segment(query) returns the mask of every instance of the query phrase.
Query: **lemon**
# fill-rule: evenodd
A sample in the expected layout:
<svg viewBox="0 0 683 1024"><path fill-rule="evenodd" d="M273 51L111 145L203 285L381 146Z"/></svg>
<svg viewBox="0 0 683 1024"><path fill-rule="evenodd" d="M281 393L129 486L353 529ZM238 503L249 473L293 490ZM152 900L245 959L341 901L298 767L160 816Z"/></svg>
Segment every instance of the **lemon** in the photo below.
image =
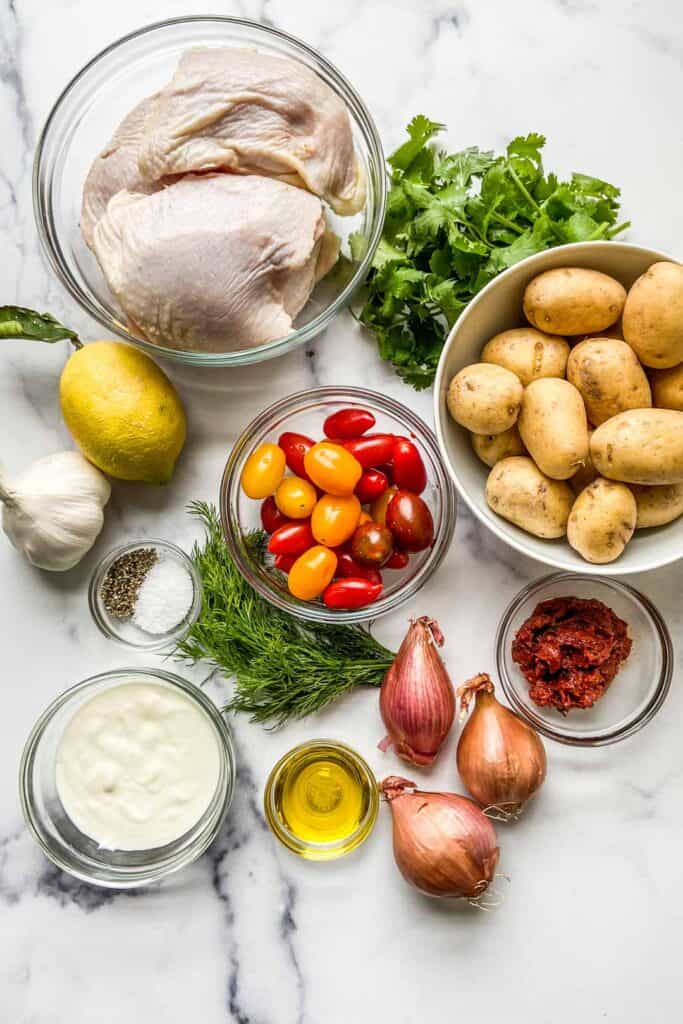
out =
<svg viewBox="0 0 683 1024"><path fill-rule="evenodd" d="M182 402L173 385L160 368L143 352L126 344L104 340L89 343L73 353L64 368L60 382L60 401L64 420L81 452L101 470L115 478L161 484L171 480L176 460L186 439L186 419Z"/></svg>

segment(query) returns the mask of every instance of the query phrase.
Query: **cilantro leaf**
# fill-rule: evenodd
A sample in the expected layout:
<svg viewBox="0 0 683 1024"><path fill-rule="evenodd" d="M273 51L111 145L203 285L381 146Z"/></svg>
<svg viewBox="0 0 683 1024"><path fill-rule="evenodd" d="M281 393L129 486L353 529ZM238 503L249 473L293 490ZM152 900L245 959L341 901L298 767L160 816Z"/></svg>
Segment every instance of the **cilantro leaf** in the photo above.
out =
<svg viewBox="0 0 683 1024"><path fill-rule="evenodd" d="M395 170L406 170L427 144L429 140L444 129L445 125L432 121L424 115L416 115L407 127L409 139L390 156L388 161Z"/></svg>
<svg viewBox="0 0 683 1024"><path fill-rule="evenodd" d="M384 232L368 277L360 320L376 335L380 356L393 364L401 378L418 390L431 385L446 335L470 300L496 275L530 255L556 245L599 238L610 239L629 225L617 224L620 202L620 189L594 176L575 172L566 182L544 170L542 156L546 137L534 132L511 140L502 156L472 147L450 154L434 146L433 140L445 126L419 114L407 126L407 139L388 159L391 177Z"/></svg>

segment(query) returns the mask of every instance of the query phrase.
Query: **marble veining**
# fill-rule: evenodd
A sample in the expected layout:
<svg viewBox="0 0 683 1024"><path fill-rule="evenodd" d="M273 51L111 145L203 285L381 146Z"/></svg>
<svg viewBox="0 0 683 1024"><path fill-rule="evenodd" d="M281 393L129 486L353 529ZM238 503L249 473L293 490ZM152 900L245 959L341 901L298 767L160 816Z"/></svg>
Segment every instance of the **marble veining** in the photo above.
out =
<svg viewBox="0 0 683 1024"><path fill-rule="evenodd" d="M199 530L184 508L191 499L214 500L227 451L243 424L268 401L317 384L361 383L396 396L431 421L431 395L409 391L379 360L372 341L347 313L306 349L257 367L211 372L168 366L189 408L190 432L186 450L168 490L116 484L99 545L77 569L61 576L35 572L0 538L0 600L3 648L3 709L0 721L0 1020L13 1024L117 1024L121 1021L218 1024L407 1024L456 1017L484 1024L642 1023L655 1009L662 1020L679 1020L683 1009L678 964L683 912L683 774L679 722L683 716L680 671L663 712L644 732L617 747L585 752L549 745L549 781L520 824L499 831L505 902L489 915L424 899L406 886L393 866L388 812L362 850L336 865L305 864L275 845L261 811L262 788L271 766L286 749L310 736L332 736L359 748L379 777L404 769L375 747L382 734L374 693L353 693L315 718L272 733L243 719L233 720L239 774L234 804L214 847L191 868L145 891L119 893L93 889L60 872L44 859L23 827L15 776L23 742L36 717L59 691L85 676L126 664L158 663L158 658L133 656L104 641L88 619L85 592L91 568L104 549L127 538L163 536L189 549ZM620 185L632 240L681 256L683 209L679 200L683 146L680 119L683 12L672 0L517 0L419 0L240 0L225 0L216 11L255 18L303 37L341 67L365 98L390 149L412 115L422 111L448 124L448 144L499 147L520 131L547 133L546 163L560 172L588 170ZM69 78L96 52L124 33L163 17L206 12L204 0L122 0L110 5L79 0L0 0L0 300L49 310L89 338L102 330L76 309L40 259L31 206L31 167L36 140L52 103ZM437 616L447 638L445 657L454 681L494 665L494 632L506 602L544 567L509 551L460 504L455 543L440 571L414 605L376 624L377 635L397 647L410 612ZM3 341L0 357L0 458L9 471L71 444L59 414L55 387L68 347ZM682 563L633 579L664 613L680 656ZM454 735L433 771L410 773L431 788L457 788ZM230 692L230 683L204 665L174 669L203 686L220 705Z"/></svg>

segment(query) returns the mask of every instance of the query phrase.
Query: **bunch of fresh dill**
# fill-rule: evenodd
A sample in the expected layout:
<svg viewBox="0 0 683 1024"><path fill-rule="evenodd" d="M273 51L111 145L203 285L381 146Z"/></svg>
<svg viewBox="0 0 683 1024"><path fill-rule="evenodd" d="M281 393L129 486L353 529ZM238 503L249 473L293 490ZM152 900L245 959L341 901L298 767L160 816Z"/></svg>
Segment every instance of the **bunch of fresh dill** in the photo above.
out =
<svg viewBox="0 0 683 1024"><path fill-rule="evenodd" d="M200 616L187 637L175 650L176 657L192 662L206 660L235 681L235 692L226 710L248 713L253 720L278 726L290 719L303 717L324 707L347 691L358 685L379 686L394 657L394 653L387 649L362 627L304 622L274 607L256 593L244 578L230 556L215 507L200 501L190 505L190 512L202 520L206 529L205 543L195 545L191 556L203 583L203 602ZM257 531L249 536L248 543L261 555L264 550L265 535Z"/></svg>

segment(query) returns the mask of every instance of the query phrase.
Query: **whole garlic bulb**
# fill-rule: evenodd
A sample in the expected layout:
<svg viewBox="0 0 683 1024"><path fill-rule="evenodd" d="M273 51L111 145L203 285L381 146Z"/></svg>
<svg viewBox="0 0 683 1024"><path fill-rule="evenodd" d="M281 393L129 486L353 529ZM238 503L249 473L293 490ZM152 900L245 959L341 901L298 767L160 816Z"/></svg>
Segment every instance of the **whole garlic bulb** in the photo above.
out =
<svg viewBox="0 0 683 1024"><path fill-rule="evenodd" d="M63 571L74 567L92 547L103 526L103 508L109 499L111 488L107 478L77 451L65 451L40 458L10 482L0 471L0 500L3 504L2 526L14 547L23 553L34 566L51 571Z"/></svg>

